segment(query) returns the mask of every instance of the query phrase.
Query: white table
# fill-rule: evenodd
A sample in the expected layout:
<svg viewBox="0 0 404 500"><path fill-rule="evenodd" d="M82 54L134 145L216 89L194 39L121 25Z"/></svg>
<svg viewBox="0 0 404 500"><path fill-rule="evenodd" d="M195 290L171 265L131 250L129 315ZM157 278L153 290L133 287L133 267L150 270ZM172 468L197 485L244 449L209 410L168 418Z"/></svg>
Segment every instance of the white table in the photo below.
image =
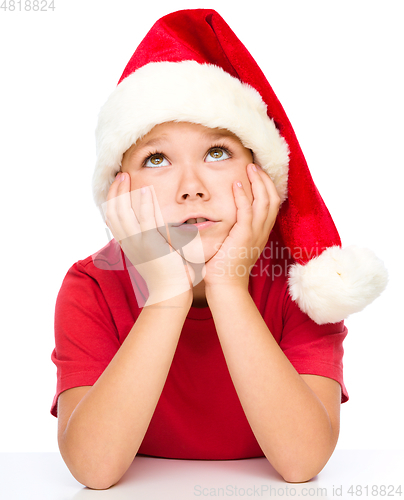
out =
<svg viewBox="0 0 404 500"><path fill-rule="evenodd" d="M6 500L101 500L105 499L122 500L187 500L221 498L249 499L254 498L307 498L364 500L368 498L404 498L404 450L385 451L336 450L327 465L319 475L309 482L297 484L285 483L265 458L230 461L194 461L136 457L132 465L119 483L108 490L91 490L83 486L73 478L58 453L0 453L0 498Z"/></svg>

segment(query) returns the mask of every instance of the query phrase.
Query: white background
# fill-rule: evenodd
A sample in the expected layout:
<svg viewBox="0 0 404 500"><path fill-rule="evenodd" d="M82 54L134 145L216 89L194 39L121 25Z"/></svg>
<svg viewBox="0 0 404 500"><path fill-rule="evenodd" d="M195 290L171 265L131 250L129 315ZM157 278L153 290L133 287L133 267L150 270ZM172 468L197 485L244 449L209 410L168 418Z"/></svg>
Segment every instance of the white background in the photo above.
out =
<svg viewBox="0 0 404 500"><path fill-rule="evenodd" d="M183 8L214 8L222 15L261 66L292 122L315 181L337 225L344 245L355 244L373 249L390 271L390 285L380 298L362 312L347 319L349 333L345 342L344 375L351 401L343 405L339 449L403 449L403 369L402 283L403 147L403 53L402 5L401 1L316 0L238 1L232 0L200 1L55 0L55 12L0 12L1 73L0 94L2 254L1 289L1 404L0 451L57 451L57 420L49 414L56 385L56 370L49 357L54 346L53 319L56 296L69 266L104 246L108 241L102 220L92 201L91 180L95 156L94 130L99 109L114 88L132 53L158 17Z"/></svg>

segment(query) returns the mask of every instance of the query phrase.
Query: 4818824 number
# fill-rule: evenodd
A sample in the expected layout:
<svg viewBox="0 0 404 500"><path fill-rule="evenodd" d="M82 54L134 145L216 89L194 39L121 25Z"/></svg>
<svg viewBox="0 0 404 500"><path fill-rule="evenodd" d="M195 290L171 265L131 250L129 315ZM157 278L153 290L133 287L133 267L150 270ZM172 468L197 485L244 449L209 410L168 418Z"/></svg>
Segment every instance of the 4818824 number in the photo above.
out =
<svg viewBox="0 0 404 500"><path fill-rule="evenodd" d="M358 485L351 485L349 489L347 490L347 494L357 497L361 496L368 497L372 496L374 497L385 496L389 497L402 496L402 490L401 485L397 486L389 485L364 485L366 486Z"/></svg>
<svg viewBox="0 0 404 500"><path fill-rule="evenodd" d="M54 11L55 9L54 0L49 1L47 0L5 0L1 3L0 8L1 10L10 12L17 11L30 11L37 12Z"/></svg>

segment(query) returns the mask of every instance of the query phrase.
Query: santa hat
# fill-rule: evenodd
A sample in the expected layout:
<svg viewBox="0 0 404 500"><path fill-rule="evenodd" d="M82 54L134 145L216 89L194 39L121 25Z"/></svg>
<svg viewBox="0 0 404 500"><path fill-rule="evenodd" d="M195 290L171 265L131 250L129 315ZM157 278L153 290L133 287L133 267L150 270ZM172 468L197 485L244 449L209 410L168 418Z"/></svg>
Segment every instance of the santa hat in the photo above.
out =
<svg viewBox="0 0 404 500"><path fill-rule="evenodd" d="M289 270L289 288L292 299L318 324L339 322L352 313L360 311L380 294L387 284L387 273L382 262L369 250L352 247L342 249L338 233L331 217L313 181L293 129L281 105L264 75L248 51L217 12L206 9L176 11L158 20L136 50L126 67L115 89L101 110L96 131L97 159L93 182L94 199L99 207L106 201L108 190L121 166L122 157L125 151L158 124L171 121L197 123L207 127L228 129L238 137L245 147L253 151L254 159L272 179L283 202L272 234L281 248L287 248L292 261Z"/></svg>

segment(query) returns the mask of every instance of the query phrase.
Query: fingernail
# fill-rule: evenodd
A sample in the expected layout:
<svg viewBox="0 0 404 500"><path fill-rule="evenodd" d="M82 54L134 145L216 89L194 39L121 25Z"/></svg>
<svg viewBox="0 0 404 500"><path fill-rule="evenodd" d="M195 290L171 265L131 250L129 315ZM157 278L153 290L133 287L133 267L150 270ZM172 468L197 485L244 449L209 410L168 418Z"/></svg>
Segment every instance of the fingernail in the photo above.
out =
<svg viewBox="0 0 404 500"><path fill-rule="evenodd" d="M119 181L122 182L126 179L126 177L125 173L121 173Z"/></svg>
<svg viewBox="0 0 404 500"><path fill-rule="evenodd" d="M256 166L253 164L252 163L252 168L256 173L257 169Z"/></svg>
<svg viewBox="0 0 404 500"><path fill-rule="evenodd" d="M241 182L237 182L237 185L240 189L242 186Z"/></svg>
<svg viewBox="0 0 404 500"><path fill-rule="evenodd" d="M119 181L121 176L121 172L118 172L115 178L115 179Z"/></svg>

